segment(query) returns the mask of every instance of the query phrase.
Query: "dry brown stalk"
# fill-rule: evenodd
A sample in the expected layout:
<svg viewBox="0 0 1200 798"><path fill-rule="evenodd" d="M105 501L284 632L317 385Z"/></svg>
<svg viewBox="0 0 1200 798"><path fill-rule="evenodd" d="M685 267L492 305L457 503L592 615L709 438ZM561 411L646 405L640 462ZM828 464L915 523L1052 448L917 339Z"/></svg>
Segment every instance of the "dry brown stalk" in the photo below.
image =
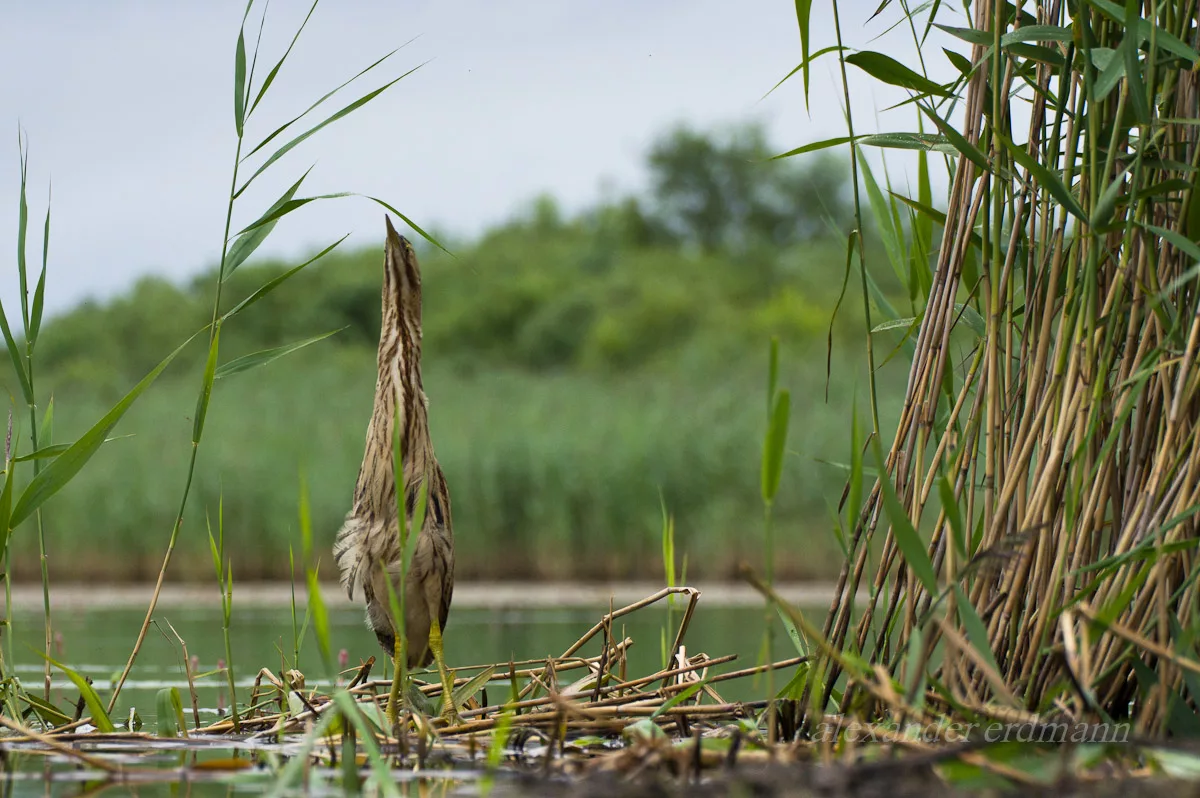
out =
<svg viewBox="0 0 1200 798"><path fill-rule="evenodd" d="M894 676L918 627L925 643L950 643L948 655L931 676L974 703L1015 699L1028 710L1067 705L1136 715L1140 728L1163 729L1182 676L1195 662L1174 649L1176 636L1196 623L1198 506L1200 494L1200 282L1194 268L1200 204L1197 58L1171 42L1200 42L1194 3L1136 4L1158 33L1141 43L1136 68L1099 92L1093 47L1119 53L1130 47L1125 25L1089 4L1071 9L1057 0L1028 0L1017 5L1029 17L1018 21L996 0L975 0L971 18L986 37L974 45L955 131L989 164L985 170L965 156L954 165L941 241L923 302L905 394L889 444L883 446L883 469L912 525L922 532L939 586L935 594L920 580L884 506L881 481L866 488L835 599L823 630L829 645L883 665ZM1083 634L1060 620L1070 608L1111 618L1105 633ZM1030 38L1036 48L988 46L1033 20L1052 34ZM960 552L942 496L947 484L969 545ZM1155 690L1140 695L1131 661L1141 660L1157 673ZM852 597L869 579L871 600L852 629ZM983 319L977 333L962 323L967 307ZM872 547L880 565L873 575L865 573ZM1148 109L1135 112L1139 91L1148 99ZM926 96L935 113L950 108ZM822 698L827 703L834 681L828 678Z"/></svg>

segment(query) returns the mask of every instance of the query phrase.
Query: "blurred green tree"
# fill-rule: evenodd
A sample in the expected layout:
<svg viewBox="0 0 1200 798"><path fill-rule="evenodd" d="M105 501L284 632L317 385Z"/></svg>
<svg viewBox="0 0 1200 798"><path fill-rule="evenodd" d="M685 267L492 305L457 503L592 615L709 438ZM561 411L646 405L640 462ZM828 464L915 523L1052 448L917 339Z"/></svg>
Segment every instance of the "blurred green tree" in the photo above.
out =
<svg viewBox="0 0 1200 798"><path fill-rule="evenodd" d="M715 135L681 125L656 141L648 155L653 201L645 227L666 230L680 244L697 246L706 252L729 251L742 252L759 245L783 247L846 230L852 216L849 187L844 166L834 156L826 155L805 159L770 161L771 152L762 125L746 124Z"/></svg>

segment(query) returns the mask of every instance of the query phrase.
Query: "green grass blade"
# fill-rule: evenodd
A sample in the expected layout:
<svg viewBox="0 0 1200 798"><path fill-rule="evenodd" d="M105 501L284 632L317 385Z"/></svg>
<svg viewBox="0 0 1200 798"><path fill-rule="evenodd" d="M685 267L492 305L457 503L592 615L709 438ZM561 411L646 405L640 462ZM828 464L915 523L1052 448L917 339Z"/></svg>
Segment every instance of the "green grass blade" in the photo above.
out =
<svg viewBox="0 0 1200 798"><path fill-rule="evenodd" d="M878 230L883 241L886 254L899 281L911 295L911 288L908 277L908 271L901 233L897 229L885 198L865 158L860 153L859 166L868 197L871 210Z"/></svg>
<svg viewBox="0 0 1200 798"><path fill-rule="evenodd" d="M957 154L956 150L946 137L939 135L916 133L893 132L888 133L861 135L855 144L859 146L864 145L887 149L897 149L924 152L933 151L945 154Z"/></svg>
<svg viewBox="0 0 1200 798"><path fill-rule="evenodd" d="M39 697L28 693L24 691L20 691L17 696L28 703L35 713L43 722L52 727L62 726L71 722L72 718Z"/></svg>
<svg viewBox="0 0 1200 798"><path fill-rule="evenodd" d="M1047 41L1069 43L1073 40L1073 29L1068 27L1053 25L1025 25L1001 35L1001 48L1017 43L1042 42ZM989 44L991 39L989 34Z"/></svg>
<svg viewBox="0 0 1200 798"><path fill-rule="evenodd" d="M243 133L245 110L245 98L246 56L244 32L244 21L239 33L236 46L235 61L234 111L236 132L238 139L242 137Z"/></svg>
<svg viewBox="0 0 1200 798"><path fill-rule="evenodd" d="M957 606L960 619L963 624L967 639L983 659L995 673L1003 673L988 643L987 630L976 609L960 586L956 584L954 588L957 594Z"/></svg>
<svg viewBox="0 0 1200 798"><path fill-rule="evenodd" d="M857 400L856 395L852 403L851 424L851 443L848 498L846 508L845 525L848 535L856 528L861 510L864 469L860 428L857 412Z"/></svg>
<svg viewBox="0 0 1200 798"><path fill-rule="evenodd" d="M148 388L183 349L188 346L201 330L191 336L164 359L87 432L32 479L19 498L13 512L10 528L15 528L70 481L99 449L106 439L108 434L138 397Z"/></svg>
<svg viewBox="0 0 1200 798"><path fill-rule="evenodd" d="M486 685L496 670L496 666L493 665L478 674L467 682L453 690L452 700L455 708L460 708Z"/></svg>
<svg viewBox="0 0 1200 798"><path fill-rule="evenodd" d="M817 151L842 145L851 141L851 137L847 136L827 139L811 143L771 157L771 161L794 156L810 152Z"/></svg>
<svg viewBox="0 0 1200 798"><path fill-rule="evenodd" d="M650 716L650 720L653 720L675 707L694 697L706 684L708 680L702 680L681 691L660 705Z"/></svg>
<svg viewBox="0 0 1200 798"><path fill-rule="evenodd" d="M294 47L312 15L320 0L314 0L306 16L294 35L289 45L284 53L268 74L246 114L247 117L251 116L267 92Z"/></svg>
<svg viewBox="0 0 1200 798"><path fill-rule="evenodd" d="M231 247L224 262L221 279L226 280L267 238L277 223L277 219L240 234ZM300 186L311 171L311 166L296 182L291 185L263 215L264 218L276 212L293 199Z"/></svg>
<svg viewBox="0 0 1200 798"><path fill-rule="evenodd" d="M766 399L767 403L767 417L770 418L777 391L778 380L779 342L777 336L772 336L769 346L768 379L768 387Z"/></svg>
<svg viewBox="0 0 1200 798"><path fill-rule="evenodd" d="M932 95L942 97L953 96L946 88L932 81L885 54L872 51L861 51L845 56L845 61L858 67L872 77L884 83L915 91L922 95Z"/></svg>
<svg viewBox="0 0 1200 798"><path fill-rule="evenodd" d="M239 237L268 225L272 225L279 219L314 201L351 197L356 195L350 192L337 192L333 193L288 200L274 206L263 214L260 218L238 232Z"/></svg>
<svg viewBox="0 0 1200 798"><path fill-rule="evenodd" d="M1139 57L1138 36L1126 33L1120 46L1124 60L1129 99L1134 121L1144 125L1150 121L1151 113L1145 85L1143 80ZM1137 30L1138 23L1143 21L1139 13L1142 6L1141 0L1126 0L1124 27L1127 32Z"/></svg>
<svg viewBox="0 0 1200 798"><path fill-rule="evenodd" d="M48 459L56 457L69 449L71 444L55 444L44 446L33 452L13 458L13 462L26 462L35 460ZM117 436L106 438L104 442L106 443L133 436Z"/></svg>
<svg viewBox="0 0 1200 798"><path fill-rule="evenodd" d="M803 56L804 60L790 71L786 76L778 81L761 99L765 99L787 81L797 73L803 70L805 73L804 77L807 82L808 76L807 74L809 66L813 63L820 57L831 52L843 50L847 48L834 45L823 48L810 56Z"/></svg>
<svg viewBox="0 0 1200 798"><path fill-rule="evenodd" d="M918 103L919 108L924 112L959 153L970 160L986 173L991 170L987 159L980 150L968 141L951 125L942 119L932 110Z"/></svg>
<svg viewBox="0 0 1200 798"><path fill-rule="evenodd" d="M313 545L310 503L306 480L301 473L298 511L303 551L306 563L306 577L312 626L327 673L333 674L330 638L330 628L327 609L321 596L317 565L313 560Z"/></svg>
<svg viewBox="0 0 1200 798"><path fill-rule="evenodd" d="M366 198L374 202L398 216L401 220L419 235L431 244L447 254L453 256L453 254L435 238L415 223L407 216L399 211L394 207L381 199L367 195L362 195Z"/></svg>
<svg viewBox="0 0 1200 798"><path fill-rule="evenodd" d="M1068 211L1078 219L1086 224L1088 220L1087 214L1073 194L1063 181L1061 176L1043 165L1023 148L1018 146L1001 133L995 132L996 139L1004 144L1015 161L1023 167Z"/></svg>
<svg viewBox="0 0 1200 798"><path fill-rule="evenodd" d="M761 470L761 487L763 500L768 503L772 502L778 491L788 430L790 407L790 391L780 391L776 399L765 439Z"/></svg>
<svg viewBox="0 0 1200 798"><path fill-rule="evenodd" d="M27 404L34 404L33 390L26 365L13 334L1 301L0 304L0 330L3 334L8 352L25 400Z"/></svg>
<svg viewBox="0 0 1200 798"><path fill-rule="evenodd" d="M338 690L333 697L346 722L354 726L366 750L366 758L374 776L379 794L400 798L400 792L395 779L375 740L375 734L369 722L350 694L344 690Z"/></svg>
<svg viewBox="0 0 1200 798"><path fill-rule="evenodd" d="M157 736L161 738L177 738L181 736L186 737L186 727L181 696L178 687L167 687L159 690L156 695Z"/></svg>
<svg viewBox="0 0 1200 798"><path fill-rule="evenodd" d="M11 521L13 498L13 462L11 459L7 464L5 469L3 486L0 490L0 556L7 557L8 545L12 527Z"/></svg>
<svg viewBox="0 0 1200 798"><path fill-rule="evenodd" d="M938 594L937 577L925 545L918 535L906 510L899 500L891 480L890 474L885 467L885 460L877 438L871 444L880 476L879 483L883 492L885 509L891 523L896 543L908 565L929 594L933 596Z"/></svg>
<svg viewBox="0 0 1200 798"><path fill-rule="evenodd" d="M950 527L956 551L961 559L965 559L968 555L968 546L965 529L962 518L960 509L949 480L944 476L940 476L937 481L942 507Z"/></svg>
<svg viewBox="0 0 1200 798"><path fill-rule="evenodd" d="M248 296L221 317L221 321L224 322L241 312L272 292L282 284L299 272L326 255L348 238L349 233L322 250L308 260L276 277L270 280Z"/></svg>
<svg viewBox="0 0 1200 798"><path fill-rule="evenodd" d="M803 82L806 110L809 106L810 66L812 60L809 55L811 39L810 32L810 24L812 0L795 0L794 6L800 35L803 72Z"/></svg>
<svg viewBox="0 0 1200 798"><path fill-rule="evenodd" d="M218 321L211 339L203 377L201 390L198 396L194 416L192 442L197 445L201 440L208 407L210 402L218 355L221 326Z"/></svg>
<svg viewBox="0 0 1200 798"><path fill-rule="evenodd" d="M266 365L286 355L332 336L345 328L335 330L314 336L303 340L279 347L256 352L240 357L221 366L213 375L215 379L221 379Z"/></svg>
<svg viewBox="0 0 1200 798"><path fill-rule="evenodd" d="M26 256L26 246L28 222L27 179L28 144L20 152L20 187L17 238L17 259L22 317L25 329L29 330L30 322L28 303L27 269ZM21 144L19 136L19 149Z"/></svg>
<svg viewBox="0 0 1200 798"><path fill-rule="evenodd" d="M37 653L51 664L61 670L79 690L84 700L91 718L92 723L100 733L113 733L115 728L103 704L96 691L88 681L76 671L58 662L39 650Z"/></svg>
<svg viewBox="0 0 1200 798"><path fill-rule="evenodd" d="M244 156L240 162L244 162L262 149L291 126L321 105L344 88L385 61L398 51L398 48L383 56L345 82L328 92L311 105L303 112L277 128ZM240 195L249 183L249 180L236 192L235 197Z"/></svg>
<svg viewBox="0 0 1200 798"><path fill-rule="evenodd" d="M34 345L39 334L43 317L45 286L47 271L51 220L50 201L48 197L46 216L44 222L43 235L42 264L37 284L35 288L28 337L30 348Z"/></svg>
<svg viewBox="0 0 1200 798"><path fill-rule="evenodd" d="M365 105L401 80L410 75L421 68L422 64L404 73L378 88L357 99L301 134L297 136L278 149L255 171L238 192L239 193L256 178L272 165L295 147L315 134L325 127L341 119Z"/></svg>

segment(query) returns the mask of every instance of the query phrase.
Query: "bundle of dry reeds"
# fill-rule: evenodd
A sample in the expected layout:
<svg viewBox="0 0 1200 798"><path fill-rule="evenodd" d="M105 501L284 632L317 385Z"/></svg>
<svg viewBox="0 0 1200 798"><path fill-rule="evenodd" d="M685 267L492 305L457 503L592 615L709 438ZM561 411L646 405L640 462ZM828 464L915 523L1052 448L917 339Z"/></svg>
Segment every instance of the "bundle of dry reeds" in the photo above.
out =
<svg viewBox="0 0 1200 798"><path fill-rule="evenodd" d="M945 216L918 200L898 197L918 234L923 224L944 226L915 335L907 392L890 449L878 451L884 475L863 500L824 637L831 648L883 665L919 709L924 694L968 712L1000 707L1080 719L1133 718L1142 731L1160 732L1197 718L1197 518L1200 494L1197 385L1200 381L1200 175L1197 4L1192 0L974 2L971 28L944 28L971 46L958 84L914 93L925 117L940 130L931 149L958 153ZM872 559L879 561L866 609L852 605ZM825 707L845 663L833 660L819 693ZM850 674L862 683L876 677L865 671Z"/></svg>

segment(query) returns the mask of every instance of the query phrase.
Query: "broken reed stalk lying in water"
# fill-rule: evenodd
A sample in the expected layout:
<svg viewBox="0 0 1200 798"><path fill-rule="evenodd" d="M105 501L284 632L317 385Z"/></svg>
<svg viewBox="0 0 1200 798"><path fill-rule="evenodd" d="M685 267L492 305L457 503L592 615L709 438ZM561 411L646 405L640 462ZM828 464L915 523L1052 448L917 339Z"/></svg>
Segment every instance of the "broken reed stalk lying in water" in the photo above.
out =
<svg viewBox="0 0 1200 798"><path fill-rule="evenodd" d="M1059 0L1007 4L976 0L973 30L961 35L973 43L961 124L938 119L943 141L958 150L942 241L930 279L902 411L878 480L860 510L851 550L824 633L832 646L884 665L905 686L937 681L963 708L999 704L1079 719L1134 718L1142 732L1163 732L1173 711L1195 712L1197 599L1196 508L1200 501L1200 428L1197 424L1200 338L1200 199L1197 29L1194 0L1158 0L1155 19L1142 19L1143 4L1080 4L1073 19ZM851 614L872 546L880 561L865 613L852 625ZM962 321L973 310L982 318L976 335ZM948 648L941 662L931 661L938 640ZM834 679L816 691L827 705ZM930 533L921 545L913 528Z"/></svg>

